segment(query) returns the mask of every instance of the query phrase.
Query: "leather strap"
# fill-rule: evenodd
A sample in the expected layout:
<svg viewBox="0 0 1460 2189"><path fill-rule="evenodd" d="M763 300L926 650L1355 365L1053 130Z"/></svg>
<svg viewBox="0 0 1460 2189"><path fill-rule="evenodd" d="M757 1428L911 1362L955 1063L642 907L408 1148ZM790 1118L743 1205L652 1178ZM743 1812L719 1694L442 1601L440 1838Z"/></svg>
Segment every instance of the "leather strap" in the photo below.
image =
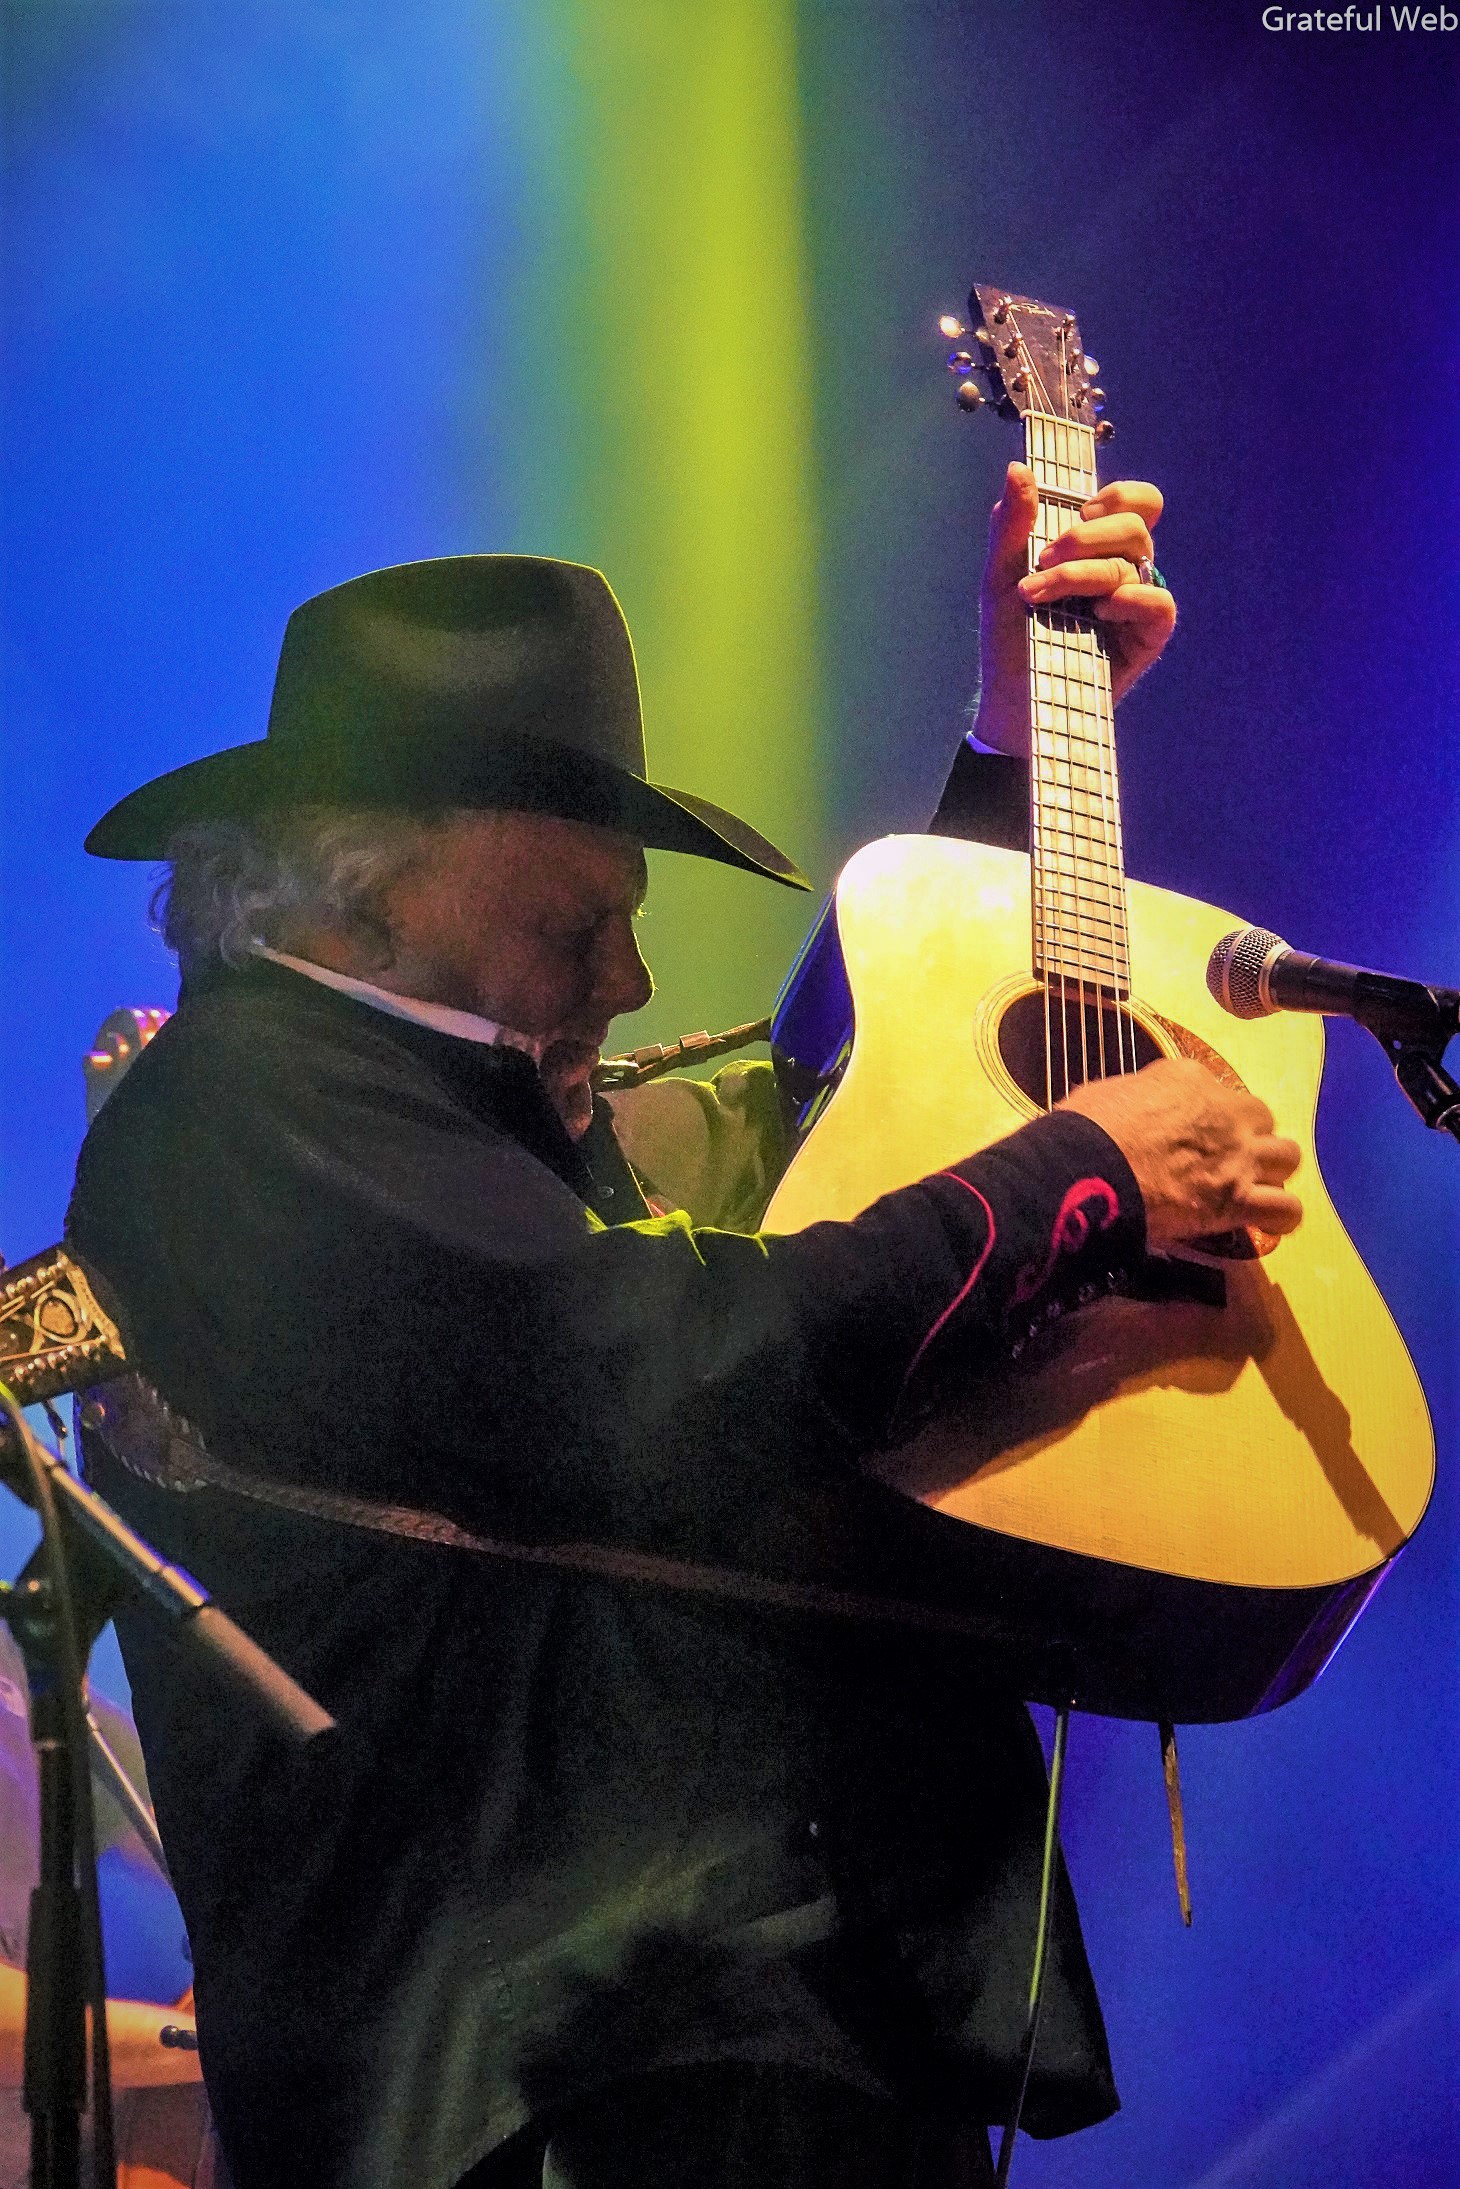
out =
<svg viewBox="0 0 1460 2189"><path fill-rule="evenodd" d="M586 1542L527 1543L477 1533L438 1513L307 1486L240 1467L210 1453L198 1432L140 1377L130 1373L85 1393L80 1404L80 1423L122 1466L154 1486L180 1495L211 1489L307 1518L459 1551L505 1563L702 1595L763 1608L920 1629L989 1643L1007 1635L1007 1621L816 1584L788 1582L720 1566Z"/></svg>

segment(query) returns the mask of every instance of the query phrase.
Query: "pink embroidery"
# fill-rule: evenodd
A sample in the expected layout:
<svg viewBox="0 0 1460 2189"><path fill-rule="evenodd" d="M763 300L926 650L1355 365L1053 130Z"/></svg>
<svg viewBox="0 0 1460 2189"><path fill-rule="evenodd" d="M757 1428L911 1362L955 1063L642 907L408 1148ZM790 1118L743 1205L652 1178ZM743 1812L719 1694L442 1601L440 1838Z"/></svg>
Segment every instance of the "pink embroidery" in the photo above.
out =
<svg viewBox="0 0 1460 2189"><path fill-rule="evenodd" d="M939 1175L950 1179L969 1192L981 1203L987 1217L988 1235L971 1272L954 1298L942 1312L927 1333L915 1353L902 1381L900 1393L905 1391L924 1356L951 1318L968 1297L982 1273L995 1242L996 1228L992 1207L980 1191L955 1171L947 1171Z"/></svg>
<svg viewBox="0 0 1460 2189"><path fill-rule="evenodd" d="M1091 1234L1091 1217L1084 1204L1096 1203L1095 1220L1100 1230L1107 1230L1119 1216L1119 1197L1107 1182L1097 1178L1084 1178L1067 1190L1055 1221L1046 1258L1041 1268L1030 1262L1019 1274L1012 1295L1015 1304L1025 1303L1045 1286L1062 1254L1074 1254L1084 1247Z"/></svg>

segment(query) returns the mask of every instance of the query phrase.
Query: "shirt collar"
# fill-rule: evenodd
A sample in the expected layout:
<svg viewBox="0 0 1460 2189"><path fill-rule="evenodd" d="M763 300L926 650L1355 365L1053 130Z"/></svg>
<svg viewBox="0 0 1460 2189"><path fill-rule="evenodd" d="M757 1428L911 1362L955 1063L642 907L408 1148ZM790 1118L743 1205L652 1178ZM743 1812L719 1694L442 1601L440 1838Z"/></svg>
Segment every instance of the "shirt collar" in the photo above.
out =
<svg viewBox="0 0 1460 2189"><path fill-rule="evenodd" d="M541 1039L527 1036L478 1014L395 994L364 981L274 949L261 943L254 943L254 954L390 1015L477 1044L517 1049L539 1064L546 1045Z"/></svg>

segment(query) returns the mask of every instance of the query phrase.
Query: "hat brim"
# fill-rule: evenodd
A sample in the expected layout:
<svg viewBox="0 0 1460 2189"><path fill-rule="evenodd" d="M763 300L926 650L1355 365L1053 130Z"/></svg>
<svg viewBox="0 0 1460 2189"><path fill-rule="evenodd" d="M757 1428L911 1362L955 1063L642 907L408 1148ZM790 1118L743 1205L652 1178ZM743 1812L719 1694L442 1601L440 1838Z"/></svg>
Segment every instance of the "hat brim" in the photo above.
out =
<svg viewBox="0 0 1460 2189"><path fill-rule="evenodd" d="M428 813L456 808L530 811L617 829L648 847L708 858L804 890L813 886L795 863L749 824L706 799L645 780L591 753L538 737L520 736L420 746L403 742L391 753L370 753L367 765L342 756L296 751L276 740L261 740L227 749L156 777L108 809L84 840L87 853L114 860L163 860L176 833L191 824L250 819L310 802Z"/></svg>

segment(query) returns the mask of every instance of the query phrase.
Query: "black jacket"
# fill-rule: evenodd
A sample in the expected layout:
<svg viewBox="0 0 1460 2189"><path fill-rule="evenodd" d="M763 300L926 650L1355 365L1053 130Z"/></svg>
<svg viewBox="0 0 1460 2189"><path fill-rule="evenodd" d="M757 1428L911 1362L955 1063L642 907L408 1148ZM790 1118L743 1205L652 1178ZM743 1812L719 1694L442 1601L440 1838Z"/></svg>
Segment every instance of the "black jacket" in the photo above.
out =
<svg viewBox="0 0 1460 2189"><path fill-rule="evenodd" d="M194 1947L204 2070L239 2189L443 2189L525 2119L601 2081L649 2066L710 2059L791 2060L869 2088L925 2094L994 2118L1008 2102L1033 1933L1044 1786L1034 1729L966 1645L516 1569L265 1510L216 1491L164 1492L103 1462L100 1487L341 1718L347 1742L328 1770L305 1772L133 1620L123 1638L160 1821ZM1007 1348L1005 1309L1018 1271L1041 1267L1065 1191L1093 1173L1119 1196L1120 1221L1056 1264L1052 1288L1131 1265L1143 1245L1138 1191L1114 1144L1085 1119L1048 1117L944 1176L890 1196L853 1223L764 1240L634 1215L635 1187L600 1118L586 1151L567 1140L524 1057L436 1034L263 962L189 997L122 1083L86 1140L69 1225L74 1248L112 1288L134 1360L226 1457L306 1482L434 1508L500 1536L593 1538L904 1593L949 1559L956 1528L862 1479L855 1466L898 1409L946 1402ZM1114 2108L1103 2030L1064 1881L1031 2125L1052 2134Z"/></svg>

